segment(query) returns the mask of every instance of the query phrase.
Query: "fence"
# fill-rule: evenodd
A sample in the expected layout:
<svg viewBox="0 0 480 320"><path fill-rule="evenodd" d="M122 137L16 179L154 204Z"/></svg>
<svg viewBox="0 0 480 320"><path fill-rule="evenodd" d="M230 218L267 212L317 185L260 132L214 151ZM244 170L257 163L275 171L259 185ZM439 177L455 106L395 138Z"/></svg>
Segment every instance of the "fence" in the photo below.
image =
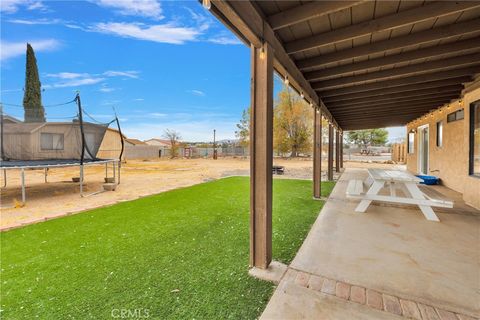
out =
<svg viewBox="0 0 480 320"><path fill-rule="evenodd" d="M394 161L398 163L405 163L406 161L406 144L404 143L396 143L391 145L391 157L392 161Z"/></svg>
<svg viewBox="0 0 480 320"><path fill-rule="evenodd" d="M125 146L124 159L147 159L170 158L171 154L171 150L167 148L158 146L148 145L137 145L133 146ZM214 149L210 148L184 147L180 147L177 151L177 157L182 158L206 158L213 157ZM233 156L244 157L249 156L249 148L237 146L238 147L224 147L226 148L218 147L217 150L217 155L220 157Z"/></svg>

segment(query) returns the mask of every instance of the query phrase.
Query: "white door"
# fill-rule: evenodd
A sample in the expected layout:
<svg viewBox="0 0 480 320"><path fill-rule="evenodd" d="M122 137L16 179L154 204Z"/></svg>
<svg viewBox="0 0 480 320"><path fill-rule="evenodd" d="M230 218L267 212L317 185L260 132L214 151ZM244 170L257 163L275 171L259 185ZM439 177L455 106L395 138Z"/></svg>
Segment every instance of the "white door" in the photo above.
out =
<svg viewBox="0 0 480 320"><path fill-rule="evenodd" d="M427 175L429 174L429 128L427 124L418 128L418 165L418 169L419 173Z"/></svg>

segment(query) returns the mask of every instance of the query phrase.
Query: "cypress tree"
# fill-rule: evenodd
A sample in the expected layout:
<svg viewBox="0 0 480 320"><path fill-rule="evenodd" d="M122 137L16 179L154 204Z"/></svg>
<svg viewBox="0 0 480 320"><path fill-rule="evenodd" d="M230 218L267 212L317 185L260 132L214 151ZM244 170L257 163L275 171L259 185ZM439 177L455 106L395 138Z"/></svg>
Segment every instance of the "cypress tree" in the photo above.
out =
<svg viewBox="0 0 480 320"><path fill-rule="evenodd" d="M41 101L41 85L38 72L37 63L33 49L31 45L27 43L26 60L26 75L24 93L23 103L24 111L24 118L25 122L46 122L45 117L44 108Z"/></svg>

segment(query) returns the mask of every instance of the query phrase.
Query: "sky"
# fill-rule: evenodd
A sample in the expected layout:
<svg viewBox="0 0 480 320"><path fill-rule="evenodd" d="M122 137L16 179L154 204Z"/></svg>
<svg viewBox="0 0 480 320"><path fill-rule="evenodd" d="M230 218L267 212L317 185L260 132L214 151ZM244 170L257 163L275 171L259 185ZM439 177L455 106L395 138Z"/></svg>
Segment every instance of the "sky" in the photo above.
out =
<svg viewBox="0 0 480 320"><path fill-rule="evenodd" d="M185 141L212 141L212 131L216 129L218 139L234 139L235 129L243 111L250 104L250 49L242 43L197 1L116 0L62 1L23 0L1 0L0 87L0 100L4 103L4 112L20 118L24 117L22 108L5 104L21 105L25 78L25 60L26 42L31 43L35 51L42 87L42 102L46 106L47 120L64 121L76 115L75 104L47 107L72 100L79 91L84 109L96 121L109 122L117 112L124 133L131 138L145 139L160 137L167 128L179 131ZM404 129L391 129L391 138L404 135ZM278 77L274 83L277 90L283 85Z"/></svg>

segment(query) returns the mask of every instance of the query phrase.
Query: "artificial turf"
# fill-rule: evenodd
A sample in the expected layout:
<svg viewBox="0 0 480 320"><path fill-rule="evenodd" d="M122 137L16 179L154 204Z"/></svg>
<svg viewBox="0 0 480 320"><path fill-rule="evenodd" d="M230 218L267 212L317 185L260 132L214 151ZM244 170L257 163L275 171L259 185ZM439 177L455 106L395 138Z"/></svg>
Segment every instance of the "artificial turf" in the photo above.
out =
<svg viewBox="0 0 480 320"><path fill-rule="evenodd" d="M273 291L273 284L248 277L249 235L249 180L245 177L232 177L163 193L1 233L1 319L86 319L90 318L103 319L124 315L176 319L254 319L260 315ZM324 202L312 200L311 181L274 179L273 214L273 259L287 263L291 261L317 216ZM324 195L329 195L334 183L324 182L322 188Z"/></svg>

